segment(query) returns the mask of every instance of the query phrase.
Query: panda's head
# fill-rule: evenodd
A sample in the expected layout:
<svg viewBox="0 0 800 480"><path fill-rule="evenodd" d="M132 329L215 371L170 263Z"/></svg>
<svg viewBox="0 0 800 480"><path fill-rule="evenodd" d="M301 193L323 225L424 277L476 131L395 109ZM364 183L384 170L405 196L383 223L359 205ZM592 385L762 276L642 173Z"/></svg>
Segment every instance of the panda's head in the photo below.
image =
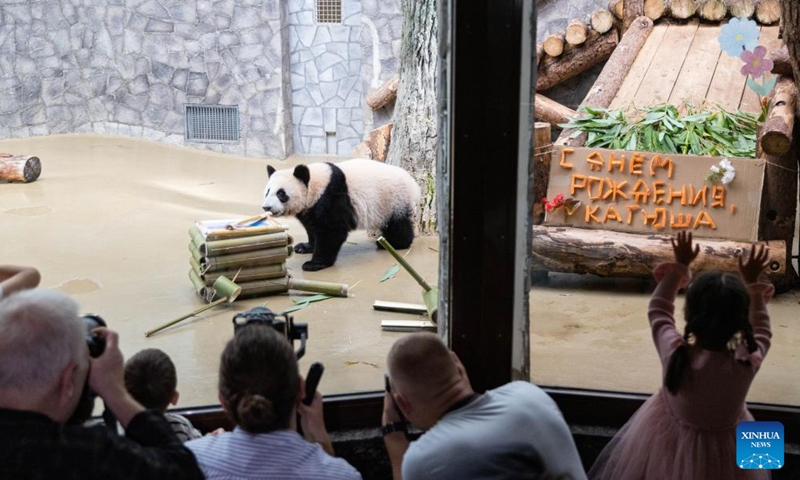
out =
<svg viewBox="0 0 800 480"><path fill-rule="evenodd" d="M265 212L271 212L273 216L294 215L308 208L308 186L310 178L310 173L308 167L304 165L298 165L293 169L275 170L272 166L267 166L268 180L264 193L264 200L262 207Z"/></svg>

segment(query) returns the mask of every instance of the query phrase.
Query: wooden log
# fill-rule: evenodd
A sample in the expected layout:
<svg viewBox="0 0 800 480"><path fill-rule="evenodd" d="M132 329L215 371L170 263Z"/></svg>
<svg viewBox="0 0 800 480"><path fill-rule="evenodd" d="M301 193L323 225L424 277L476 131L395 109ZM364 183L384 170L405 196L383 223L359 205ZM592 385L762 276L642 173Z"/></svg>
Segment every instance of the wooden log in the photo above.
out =
<svg viewBox="0 0 800 480"><path fill-rule="evenodd" d="M723 0L696 0L697 8L697 15L701 18L709 21L718 22L725 18L727 12L727 8Z"/></svg>
<svg viewBox="0 0 800 480"><path fill-rule="evenodd" d="M615 18L611 12L605 9L596 9L591 15L591 28L599 34L604 34L614 27Z"/></svg>
<svg viewBox="0 0 800 480"><path fill-rule="evenodd" d="M770 57L773 62L773 67L771 71L773 74L792 77L793 73L790 59L788 49L786 44L782 44L781 47L770 52L769 51Z"/></svg>
<svg viewBox="0 0 800 480"><path fill-rule="evenodd" d="M571 20L570 21L565 32L565 41L571 45L582 45L587 39L587 26L585 22L576 18Z"/></svg>
<svg viewBox="0 0 800 480"><path fill-rule="evenodd" d="M778 156L786 154L790 149L793 137L794 121L797 104L797 87L791 77L780 77L771 95L771 105L766 120L760 129L759 140L762 151L769 155Z"/></svg>
<svg viewBox="0 0 800 480"><path fill-rule="evenodd" d="M369 132L366 139L362 142L353 150L353 158L363 158L372 159L377 161L384 162L387 156L391 142L391 135L393 128L393 123L389 123Z"/></svg>
<svg viewBox="0 0 800 480"><path fill-rule="evenodd" d="M557 57L561 55L564 51L564 47L565 39L563 34L555 34L547 36L543 42L543 51L552 57Z"/></svg>
<svg viewBox="0 0 800 480"><path fill-rule="evenodd" d="M677 19L688 19L695 15L697 7L695 0L672 0L670 4L670 17Z"/></svg>
<svg viewBox="0 0 800 480"><path fill-rule="evenodd" d="M598 77L580 105L592 107L608 107L617 93L639 52L644 45L650 33L653 29L653 20L643 16L636 19L624 35ZM581 135L573 139L568 138L573 130L565 129L560 135L557 143L575 146L584 144L586 140L586 135Z"/></svg>
<svg viewBox="0 0 800 480"><path fill-rule="evenodd" d="M535 122L534 141L533 176L532 180L533 190L533 224L540 224L544 221L545 215L543 198L545 197L548 188L552 146L550 124L543 122Z"/></svg>
<svg viewBox="0 0 800 480"><path fill-rule="evenodd" d="M616 31L612 30L585 43L583 47L573 49L551 62L546 62L539 66L536 90L540 92L577 75L590 68L604 61L610 57L618 43Z"/></svg>
<svg viewBox="0 0 800 480"><path fill-rule="evenodd" d="M637 234L564 227L550 227L535 224L533 231L531 269L538 270L609 276L650 277L658 264L675 260L670 241L672 235L660 234ZM692 264L693 273L711 270L738 272L737 257L750 251L750 243L696 238L695 242L701 246L701 253ZM774 274L785 274L787 261L785 241L767 241L770 248L770 260L769 271Z"/></svg>
<svg viewBox="0 0 800 480"><path fill-rule="evenodd" d="M725 0L728 11L732 17L738 17L751 18L755 12L755 0Z"/></svg>
<svg viewBox="0 0 800 480"><path fill-rule="evenodd" d="M644 0L644 15L654 21L664 16L667 8L668 3L667 0Z"/></svg>
<svg viewBox="0 0 800 480"><path fill-rule="evenodd" d="M793 0L783 0L781 7L781 23L783 27L782 31L784 44L788 47L788 58L792 71L795 82L800 90L800 3Z"/></svg>
<svg viewBox="0 0 800 480"><path fill-rule="evenodd" d="M640 17L644 15L644 0L624 0L623 5L623 16L622 29L621 33L625 33L636 18Z"/></svg>
<svg viewBox="0 0 800 480"><path fill-rule="evenodd" d="M396 98L399 84L399 76L396 75L379 87L371 91L366 98L366 102L372 110L377 110L383 107Z"/></svg>
<svg viewBox="0 0 800 480"><path fill-rule="evenodd" d="M755 0L755 16L759 23L770 25L779 21L781 14L781 9L780 0Z"/></svg>
<svg viewBox="0 0 800 480"><path fill-rule="evenodd" d="M558 128L559 124L569 122L569 117L577 117L577 112L541 94L537 93L535 97L534 107L536 119L550 123L554 127Z"/></svg>
<svg viewBox="0 0 800 480"><path fill-rule="evenodd" d="M4 153L0 155L0 181L28 183L35 181L40 176L41 170L41 163L39 157L24 155L16 155Z"/></svg>
<svg viewBox="0 0 800 480"><path fill-rule="evenodd" d="M610 0L609 2L608 9L618 20L622 21L624 17L624 5L623 0Z"/></svg>
<svg viewBox="0 0 800 480"><path fill-rule="evenodd" d="M542 42L537 42L536 47L536 62L537 68L542 58L544 53L543 44Z"/></svg>
<svg viewBox="0 0 800 480"><path fill-rule="evenodd" d="M761 210L759 216L759 239L777 239L786 244L782 249L776 246L771 249L771 255L781 254L791 259L797 204L796 199L798 199L796 145L785 154L780 156L771 156L763 153L759 158L767 161L765 170L761 201ZM784 272L775 272L770 276L779 291L787 289L796 283L797 274L790 263Z"/></svg>

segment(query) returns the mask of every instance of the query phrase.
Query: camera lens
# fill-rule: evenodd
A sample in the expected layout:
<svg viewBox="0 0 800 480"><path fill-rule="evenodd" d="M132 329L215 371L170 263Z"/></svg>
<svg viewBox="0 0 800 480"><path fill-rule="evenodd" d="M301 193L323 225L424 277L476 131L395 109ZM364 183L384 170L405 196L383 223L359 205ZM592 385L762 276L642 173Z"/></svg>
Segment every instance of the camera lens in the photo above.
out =
<svg viewBox="0 0 800 480"><path fill-rule="evenodd" d="M93 314L86 314L81 318L84 320L87 331L86 335L87 343L91 357L96 358L103 354L105 347L105 340L93 333L93 330L99 327L106 327L107 325L105 321L99 315Z"/></svg>

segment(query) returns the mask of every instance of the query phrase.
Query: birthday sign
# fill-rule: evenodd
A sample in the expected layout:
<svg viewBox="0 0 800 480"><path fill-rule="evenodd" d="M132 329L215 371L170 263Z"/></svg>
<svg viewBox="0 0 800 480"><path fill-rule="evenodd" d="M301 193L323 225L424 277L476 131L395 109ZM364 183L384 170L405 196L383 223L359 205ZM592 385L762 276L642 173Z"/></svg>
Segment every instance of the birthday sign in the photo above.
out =
<svg viewBox="0 0 800 480"><path fill-rule="evenodd" d="M759 212L765 165L764 160L731 158L720 167L721 158L642 152L556 146L552 156L547 197L551 210L546 213L545 224L645 233L675 233L682 230L692 231L696 236L743 241L757 241ZM715 178L706 180L710 171Z"/></svg>

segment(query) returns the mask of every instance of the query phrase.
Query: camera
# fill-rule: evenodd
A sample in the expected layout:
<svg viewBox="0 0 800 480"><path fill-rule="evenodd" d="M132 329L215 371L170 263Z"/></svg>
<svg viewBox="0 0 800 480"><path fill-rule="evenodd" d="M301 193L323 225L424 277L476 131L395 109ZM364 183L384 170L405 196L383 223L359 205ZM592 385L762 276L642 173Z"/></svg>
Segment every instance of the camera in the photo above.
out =
<svg viewBox="0 0 800 480"><path fill-rule="evenodd" d="M239 313L234 316L232 320L234 327L234 334L243 328L250 325L264 325L272 328L285 337L292 345L296 339L301 341L300 348L295 352L298 360L305 354L306 341L308 337L308 328L306 323L294 323L292 316L284 314L277 314L265 307L256 307L246 312Z"/></svg>
<svg viewBox="0 0 800 480"><path fill-rule="evenodd" d="M97 327L107 327L107 324L101 316L94 314L84 314L81 318L84 322L86 329L86 339L91 358L97 358L105 351L105 340L100 337L93 332Z"/></svg>

